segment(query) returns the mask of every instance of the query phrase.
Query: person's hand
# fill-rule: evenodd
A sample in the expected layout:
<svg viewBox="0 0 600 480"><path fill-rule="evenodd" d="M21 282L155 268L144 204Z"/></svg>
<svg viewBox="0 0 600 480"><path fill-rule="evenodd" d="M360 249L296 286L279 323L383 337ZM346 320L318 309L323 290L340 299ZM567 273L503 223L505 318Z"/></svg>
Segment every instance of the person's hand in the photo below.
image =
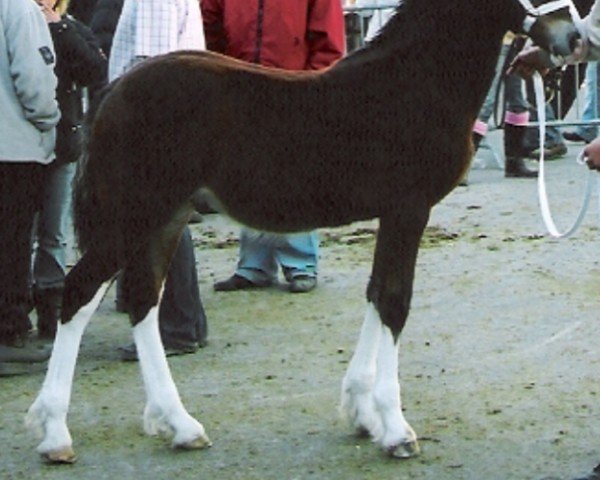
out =
<svg viewBox="0 0 600 480"><path fill-rule="evenodd" d="M586 159L586 163L589 168L593 170L600 170L600 138L597 138L585 147L583 151L584 157Z"/></svg>
<svg viewBox="0 0 600 480"><path fill-rule="evenodd" d="M524 78L530 78L536 71L544 75L553 67L550 57L546 51L538 47L528 47L523 50L515 57L507 71L508 74L516 74Z"/></svg>
<svg viewBox="0 0 600 480"><path fill-rule="evenodd" d="M47 23L52 23L59 22L61 19L60 14L54 10L54 6L57 0L35 0L41 8L42 13L46 19Z"/></svg>

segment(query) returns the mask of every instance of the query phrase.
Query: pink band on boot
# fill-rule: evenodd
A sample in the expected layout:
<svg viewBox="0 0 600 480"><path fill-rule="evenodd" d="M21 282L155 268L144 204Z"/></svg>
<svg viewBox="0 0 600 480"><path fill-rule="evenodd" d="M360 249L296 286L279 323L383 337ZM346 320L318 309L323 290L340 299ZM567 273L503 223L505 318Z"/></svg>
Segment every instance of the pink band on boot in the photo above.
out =
<svg viewBox="0 0 600 480"><path fill-rule="evenodd" d="M478 119L479 120L476 120L474 125L473 128L473 132L483 137L487 134L488 130L488 124Z"/></svg>
<svg viewBox="0 0 600 480"><path fill-rule="evenodd" d="M508 111L507 110L504 120L506 124L517 126L526 126L529 121L530 116L528 111L520 113L516 113Z"/></svg>

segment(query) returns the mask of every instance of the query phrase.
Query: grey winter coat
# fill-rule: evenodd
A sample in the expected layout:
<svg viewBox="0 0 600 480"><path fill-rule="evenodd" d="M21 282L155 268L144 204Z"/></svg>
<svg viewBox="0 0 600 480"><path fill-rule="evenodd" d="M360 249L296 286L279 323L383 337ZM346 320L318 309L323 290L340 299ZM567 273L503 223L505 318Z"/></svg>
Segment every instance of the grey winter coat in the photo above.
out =
<svg viewBox="0 0 600 480"><path fill-rule="evenodd" d="M48 26L37 4L31 0L0 0L0 162L35 162L47 164L54 159L55 129L60 117L56 96L57 79L54 73L55 54Z"/></svg>

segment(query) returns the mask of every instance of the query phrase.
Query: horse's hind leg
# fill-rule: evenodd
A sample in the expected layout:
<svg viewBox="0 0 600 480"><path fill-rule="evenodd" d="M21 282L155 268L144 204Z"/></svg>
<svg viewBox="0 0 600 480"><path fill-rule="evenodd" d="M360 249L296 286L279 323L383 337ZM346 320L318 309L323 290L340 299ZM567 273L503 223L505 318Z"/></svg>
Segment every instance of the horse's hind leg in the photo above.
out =
<svg viewBox="0 0 600 480"><path fill-rule="evenodd" d="M44 438L36 450L48 461L55 463L71 463L76 459L72 447L72 440L66 422L76 361L81 339L86 327L110 285L102 283L116 271L116 263L112 269L109 258L90 250L67 276L65 284L65 295L63 299L63 322L59 322L46 377L41 390L26 416L26 425L40 434ZM67 312L76 312L72 317Z"/></svg>
<svg viewBox="0 0 600 480"><path fill-rule="evenodd" d="M147 402L144 413L144 427L147 434L154 435L160 433L174 434L172 443L174 447L188 449L204 448L211 445L202 425L187 412L181 401L168 366L158 327L158 306L168 266L183 227L187 221L188 216L185 209L170 224L159 231L151 234L146 247L128 266L123 275L123 287L128 298L134 338L147 396Z"/></svg>
<svg viewBox="0 0 600 480"><path fill-rule="evenodd" d="M172 444L175 448L194 449L207 447L212 444L205 433L203 426L188 413L182 403L170 372L161 340L158 325L158 305L154 305L149 311L146 317L132 329L147 395L147 402L144 412L144 428L147 434L156 435L160 433L173 434Z"/></svg>
<svg viewBox="0 0 600 480"><path fill-rule="evenodd" d="M402 414L398 373L398 340L409 311L418 245L428 219L429 208L404 209L402 214L382 218L378 235L372 276L368 290L368 309L356 350L342 384L342 407L356 428L366 431L391 455L404 458L416 455L419 451L416 435Z"/></svg>

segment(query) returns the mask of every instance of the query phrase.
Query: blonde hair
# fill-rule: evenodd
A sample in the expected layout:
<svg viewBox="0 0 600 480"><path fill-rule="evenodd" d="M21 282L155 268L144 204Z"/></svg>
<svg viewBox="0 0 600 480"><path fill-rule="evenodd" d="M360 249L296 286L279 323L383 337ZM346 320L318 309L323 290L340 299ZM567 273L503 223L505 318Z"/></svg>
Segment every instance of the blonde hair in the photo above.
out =
<svg viewBox="0 0 600 480"><path fill-rule="evenodd" d="M71 0L57 0L55 4L54 10L62 16L63 15L67 12L70 1Z"/></svg>

